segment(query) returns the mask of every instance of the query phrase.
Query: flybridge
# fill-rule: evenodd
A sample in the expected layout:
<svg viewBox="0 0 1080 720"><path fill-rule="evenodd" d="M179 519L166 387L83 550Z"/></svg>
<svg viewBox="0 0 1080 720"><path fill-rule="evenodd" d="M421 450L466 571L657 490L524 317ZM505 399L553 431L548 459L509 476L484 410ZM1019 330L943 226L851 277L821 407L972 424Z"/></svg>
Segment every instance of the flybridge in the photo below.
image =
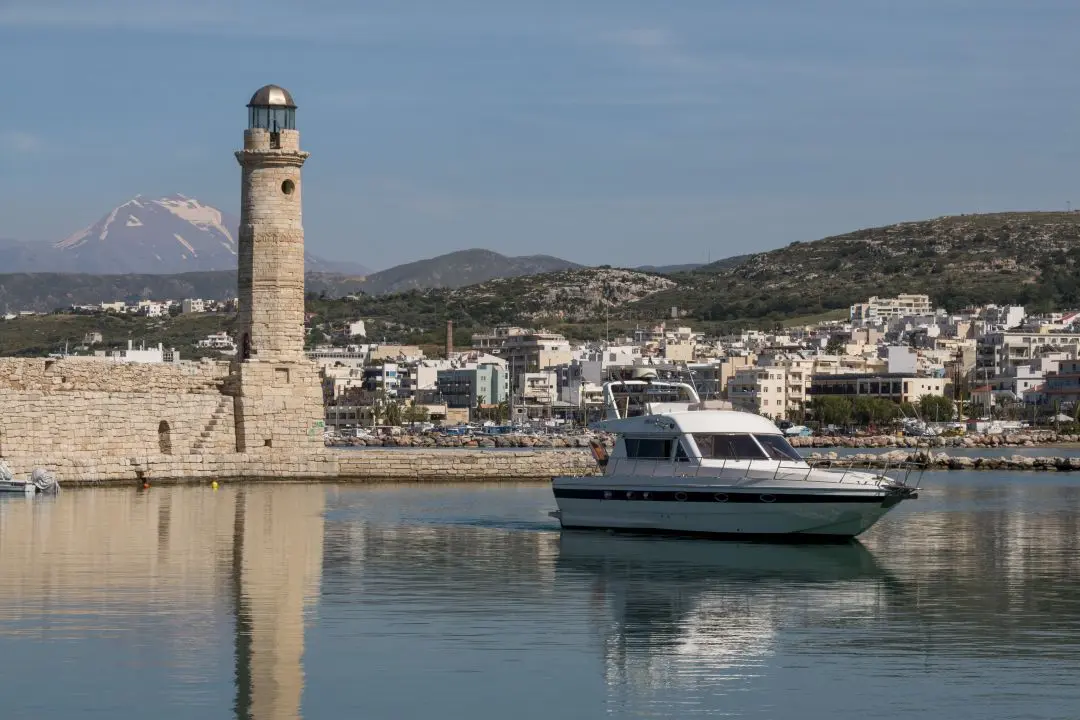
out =
<svg viewBox="0 0 1080 720"><path fill-rule="evenodd" d="M646 379L623 380L606 383L603 389L603 396L605 407L605 419L616 419L698 409L700 405L700 399L695 389L689 384L677 382Z"/></svg>

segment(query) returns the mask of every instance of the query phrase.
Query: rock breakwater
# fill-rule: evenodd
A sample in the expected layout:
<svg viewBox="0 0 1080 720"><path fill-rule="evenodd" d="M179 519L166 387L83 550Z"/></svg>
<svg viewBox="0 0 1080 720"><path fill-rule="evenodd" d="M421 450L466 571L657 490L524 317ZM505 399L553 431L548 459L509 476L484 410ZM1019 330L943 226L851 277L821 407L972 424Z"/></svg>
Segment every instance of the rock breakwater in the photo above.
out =
<svg viewBox="0 0 1080 720"><path fill-rule="evenodd" d="M1064 434L1051 431L1032 431L1021 433L978 435L967 435L951 437L926 437L883 435L863 436L817 436L788 438L793 447L800 448L826 448L830 447L851 448L966 448L1028 447L1043 445L1056 445L1076 443L1080 442L1080 435Z"/></svg>
<svg viewBox="0 0 1080 720"><path fill-rule="evenodd" d="M583 449L589 447L590 439L600 439L610 450L614 439L606 435L569 435L547 436L515 435L483 436L453 436L418 434L381 438L345 438L328 441L328 447L401 447L424 448L525 448L548 449Z"/></svg>
<svg viewBox="0 0 1080 720"><path fill-rule="evenodd" d="M822 453L810 453L805 456L808 462L818 466L842 468L844 467L874 469L902 468L906 465L917 465L929 470L1001 470L1024 471L1054 471L1063 472L1080 471L1080 457L1063 457L1057 456L1035 457L1018 455L991 457L973 457L922 450L914 452L898 450L879 454L868 453L840 456L836 452Z"/></svg>

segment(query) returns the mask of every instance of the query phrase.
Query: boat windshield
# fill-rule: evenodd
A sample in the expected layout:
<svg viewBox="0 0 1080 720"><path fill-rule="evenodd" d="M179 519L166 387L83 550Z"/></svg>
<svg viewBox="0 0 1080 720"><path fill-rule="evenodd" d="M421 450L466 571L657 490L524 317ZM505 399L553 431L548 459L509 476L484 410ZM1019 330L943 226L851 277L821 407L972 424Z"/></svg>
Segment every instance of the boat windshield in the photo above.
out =
<svg viewBox="0 0 1080 720"><path fill-rule="evenodd" d="M771 459L778 460L792 460L802 462L803 458L786 440L783 436L777 435L771 435L759 434L754 436L755 438L766 451Z"/></svg>
<svg viewBox="0 0 1080 720"><path fill-rule="evenodd" d="M803 461L803 459L793 447L780 435L725 433L723 434L694 434L693 436L703 459L744 460L765 460L763 459Z"/></svg>
<svg viewBox="0 0 1080 720"><path fill-rule="evenodd" d="M767 459L766 455L750 435L730 433L731 434L694 434L693 436L703 459L743 460L756 460Z"/></svg>

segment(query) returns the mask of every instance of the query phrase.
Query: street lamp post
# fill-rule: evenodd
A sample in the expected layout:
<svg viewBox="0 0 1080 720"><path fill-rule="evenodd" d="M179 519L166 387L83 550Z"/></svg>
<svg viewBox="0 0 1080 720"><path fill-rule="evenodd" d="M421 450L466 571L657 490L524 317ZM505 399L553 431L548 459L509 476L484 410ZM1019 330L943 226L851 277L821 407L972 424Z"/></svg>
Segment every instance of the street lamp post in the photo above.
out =
<svg viewBox="0 0 1080 720"><path fill-rule="evenodd" d="M586 380L582 377L580 384L579 401L582 417L582 425L583 429L587 429L587 407L584 393L585 393Z"/></svg>

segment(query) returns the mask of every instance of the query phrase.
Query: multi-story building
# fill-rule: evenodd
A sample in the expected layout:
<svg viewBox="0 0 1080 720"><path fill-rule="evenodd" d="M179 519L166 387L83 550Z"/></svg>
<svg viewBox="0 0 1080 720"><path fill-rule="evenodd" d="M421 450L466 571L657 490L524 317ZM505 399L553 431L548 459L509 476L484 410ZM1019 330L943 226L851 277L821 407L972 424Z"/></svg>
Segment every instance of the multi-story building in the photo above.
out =
<svg viewBox="0 0 1080 720"><path fill-rule="evenodd" d="M438 370L436 384L439 394L450 408L475 408L479 406L497 405L509 399L509 385L508 374L505 369L497 365L492 364L468 368L461 368Z"/></svg>
<svg viewBox="0 0 1080 720"><path fill-rule="evenodd" d="M363 369L363 386L365 390L375 393L382 393L391 398L397 397L400 383L398 364L390 362L382 362L377 364L369 365Z"/></svg>
<svg viewBox="0 0 1080 720"><path fill-rule="evenodd" d="M203 299L191 298L184 298L181 303L181 312L185 314L192 313L203 313L206 309L206 304Z"/></svg>
<svg viewBox="0 0 1080 720"><path fill-rule="evenodd" d="M204 339L197 342L197 347L203 349L211 349L216 350L224 354L235 354L236 350L235 342L225 330L220 332L211 334Z"/></svg>
<svg viewBox="0 0 1080 720"><path fill-rule="evenodd" d="M833 395L849 397L866 397L887 399L899 403L917 403L924 395L944 395L946 382L945 378L921 377L910 375L868 374L837 374L835 375L814 375L811 380L810 397Z"/></svg>
<svg viewBox="0 0 1080 720"><path fill-rule="evenodd" d="M1080 360L1069 360L1060 362L1058 370L1046 374L1042 393L1048 402L1074 405L1080 401Z"/></svg>
<svg viewBox="0 0 1080 720"><path fill-rule="evenodd" d="M514 382L512 404L515 412L518 416L533 417L550 417L553 413L558 397L558 381L556 372L534 372L522 374L519 380Z"/></svg>
<svg viewBox="0 0 1080 720"><path fill-rule="evenodd" d="M788 413L787 368L775 366L767 367L747 367L736 370L728 386L728 398L734 408L753 412L779 420L786 419Z"/></svg>
<svg viewBox="0 0 1080 720"><path fill-rule="evenodd" d="M987 368L996 375L1004 375L1008 368L1028 364L1044 355L1056 352L1066 352L1075 353L1080 347L1080 333L1002 332L985 334L977 343L976 367Z"/></svg>
<svg viewBox="0 0 1080 720"><path fill-rule="evenodd" d="M891 318L912 317L929 315L933 313L933 307L928 295L918 294L901 294L894 298L880 298L876 296L870 297L867 302L854 304L850 307L849 318L851 322L856 323L878 322Z"/></svg>
<svg viewBox="0 0 1080 720"><path fill-rule="evenodd" d="M523 335L527 335L530 331L524 328L513 326L503 326L494 328L493 332L488 334L483 334L479 333L472 336L472 348L498 355L508 338Z"/></svg>
<svg viewBox="0 0 1080 720"><path fill-rule="evenodd" d="M511 335L506 338L500 354L506 359L511 378L517 383L525 373L537 373L571 361L572 355L569 342L560 334L545 332L536 332L522 335Z"/></svg>

